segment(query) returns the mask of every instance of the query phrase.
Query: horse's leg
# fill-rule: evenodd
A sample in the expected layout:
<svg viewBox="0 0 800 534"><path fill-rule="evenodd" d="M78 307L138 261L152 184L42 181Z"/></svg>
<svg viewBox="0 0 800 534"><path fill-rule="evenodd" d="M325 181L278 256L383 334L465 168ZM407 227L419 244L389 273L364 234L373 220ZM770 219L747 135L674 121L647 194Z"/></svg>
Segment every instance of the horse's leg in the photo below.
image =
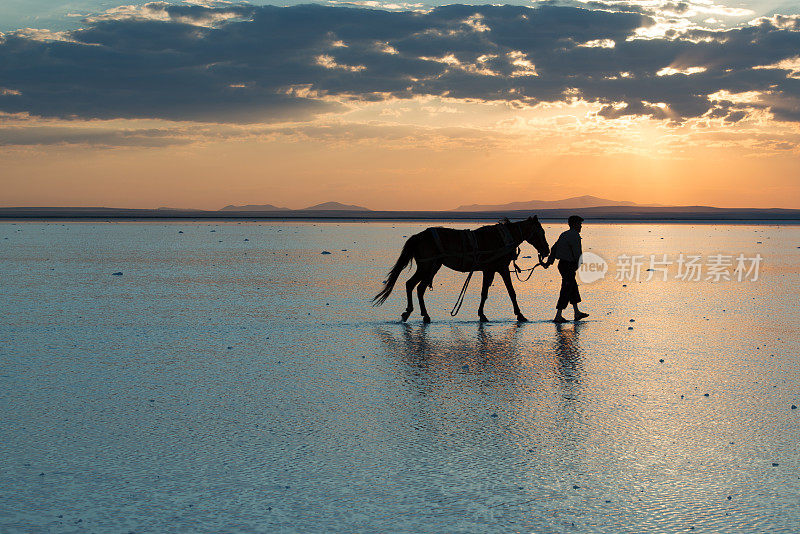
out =
<svg viewBox="0 0 800 534"><path fill-rule="evenodd" d="M488 295L488 290L492 283L496 271L483 271L483 282L482 286L480 303L478 308L479 320L482 322L488 322L488 320L484 314L484 306L486 299Z"/></svg>
<svg viewBox="0 0 800 534"><path fill-rule="evenodd" d="M427 311L424 299L424 295L428 287L432 285L433 278L440 267L440 265L435 265L421 276L421 280L417 288L418 297L420 306L420 311L422 315L424 323L430 323L431 321Z"/></svg>
<svg viewBox="0 0 800 534"><path fill-rule="evenodd" d="M519 322L527 322L527 320L522 314L518 305L515 291L513 287L511 277L508 268L504 268L506 269L501 270L500 274L504 282L506 287L513 306L513 310Z"/></svg>
<svg viewBox="0 0 800 534"><path fill-rule="evenodd" d="M401 318L404 323L409 317L413 310L413 306L412 293L415 286L419 283L420 279L420 272L419 267L416 272L412 275L406 283L407 301L407 306L406 310L402 313Z"/></svg>

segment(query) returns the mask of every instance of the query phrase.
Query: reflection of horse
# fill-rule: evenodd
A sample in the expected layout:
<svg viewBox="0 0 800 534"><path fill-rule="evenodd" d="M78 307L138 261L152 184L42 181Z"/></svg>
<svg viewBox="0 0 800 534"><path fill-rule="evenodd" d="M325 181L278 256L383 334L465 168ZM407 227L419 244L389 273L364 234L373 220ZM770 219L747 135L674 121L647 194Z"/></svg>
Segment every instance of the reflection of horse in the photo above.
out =
<svg viewBox="0 0 800 534"><path fill-rule="evenodd" d="M431 322L423 298L427 288L432 286L433 278L442 265L457 271L471 273L477 270L483 271L483 284L478 312L480 320L484 322L488 320L483 313L486 298L495 273L499 273L504 282L513 305L513 309L518 321L526 321L519 308L510 275L509 266L516 256L519 245L525 240L537 249L540 261L550 252L544 231L537 217L515 222L505 220L495 225L485 226L474 230L459 230L447 228L429 228L407 239L400 256L390 272L382 290L373 298L375 306L381 305L389 296L402 270L414 260L417 264L417 270L406 283L407 307L401 316L403 321L407 320L413 310L412 292L416 285L423 322Z"/></svg>
<svg viewBox="0 0 800 534"><path fill-rule="evenodd" d="M391 332L381 328L376 329L376 333L390 354L397 355L411 365L420 365L430 363L461 365L465 359L484 363L519 355L519 325L513 324L506 328L489 330L480 324L475 336L452 324L447 332L438 336L430 334L426 325L415 326L404 324L399 339Z"/></svg>
<svg viewBox="0 0 800 534"><path fill-rule="evenodd" d="M520 368L520 362L529 356L522 353L520 342L523 329L517 324L501 327L478 325L477 332L470 328L465 328L452 324L445 330L431 331L426 324L417 325L403 324L401 330L376 328L375 333L386 351L391 357L404 363L406 370L411 371L422 382L451 383L455 375L478 375L482 378L484 372L489 371L495 379L516 377Z"/></svg>
<svg viewBox="0 0 800 534"><path fill-rule="evenodd" d="M462 388L471 383L475 387L503 390L508 394L537 397L544 399L547 395L548 384L553 387L553 398L573 402L582 388L583 358L578 335L587 324L556 325L556 332L542 341L538 336L530 337L532 331L517 324L506 326L493 325L489 327L480 322L475 330L451 323L448 328L431 327L426 324L417 325L403 324L396 328L375 327L375 334L392 361L401 361L403 369L413 376L412 381L421 383L427 391L432 384L437 387L455 384ZM481 379L476 382L464 381L468 375ZM488 375L492 377L491 384L484 381Z"/></svg>

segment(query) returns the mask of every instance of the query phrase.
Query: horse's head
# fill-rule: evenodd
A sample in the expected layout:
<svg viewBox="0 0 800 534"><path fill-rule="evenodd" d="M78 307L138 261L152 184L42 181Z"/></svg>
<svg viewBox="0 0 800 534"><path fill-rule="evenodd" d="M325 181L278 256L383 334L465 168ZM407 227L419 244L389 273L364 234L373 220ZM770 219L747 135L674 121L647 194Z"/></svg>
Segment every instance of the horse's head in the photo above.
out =
<svg viewBox="0 0 800 534"><path fill-rule="evenodd" d="M540 262L550 253L550 248L546 238L544 230L539 221L537 216L530 217L524 221L524 232L525 240L537 250Z"/></svg>

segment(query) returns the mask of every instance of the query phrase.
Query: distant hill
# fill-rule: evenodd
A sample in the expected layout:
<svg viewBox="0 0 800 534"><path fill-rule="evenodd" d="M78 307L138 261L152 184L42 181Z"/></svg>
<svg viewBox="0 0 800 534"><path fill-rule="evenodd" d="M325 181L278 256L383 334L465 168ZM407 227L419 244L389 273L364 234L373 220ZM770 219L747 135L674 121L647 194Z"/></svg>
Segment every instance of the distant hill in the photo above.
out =
<svg viewBox="0 0 800 534"><path fill-rule="evenodd" d="M627 201L618 201L586 195L585 196L573 197L561 200L551 201L536 200L526 201L497 205L462 205L451 211L467 211L471 212L484 211L501 211L524 210L553 209L570 209L615 206L638 206L638 204Z"/></svg>
<svg viewBox="0 0 800 534"><path fill-rule="evenodd" d="M353 205L348 205L336 202L327 202L308 207L303 209L302 211L334 211L338 210L355 211L373 211L369 209L364 207Z"/></svg>
<svg viewBox="0 0 800 534"><path fill-rule="evenodd" d="M282 207L278 207L270 204L265 204L261 205L244 205L240 206L232 205L228 205L218 211L290 211L289 208Z"/></svg>
<svg viewBox="0 0 800 534"><path fill-rule="evenodd" d="M372 211L364 207L353 205L348 205L337 202L326 202L298 210L266 204L260 205L228 205L218 211L234 211L249 212L272 211Z"/></svg>

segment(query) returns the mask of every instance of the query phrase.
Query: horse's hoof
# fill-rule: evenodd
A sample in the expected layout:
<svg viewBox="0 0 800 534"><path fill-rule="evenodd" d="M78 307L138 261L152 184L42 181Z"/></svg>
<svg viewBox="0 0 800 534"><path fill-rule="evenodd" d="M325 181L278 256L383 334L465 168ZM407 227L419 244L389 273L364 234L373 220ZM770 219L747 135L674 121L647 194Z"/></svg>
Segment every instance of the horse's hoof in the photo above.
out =
<svg viewBox="0 0 800 534"><path fill-rule="evenodd" d="M431 321L430 317L428 316L423 316L423 323L430 323Z"/></svg>
<svg viewBox="0 0 800 534"><path fill-rule="evenodd" d="M410 312L404 312L401 314L401 318L402 322L406 322L408 319L410 315Z"/></svg>
<svg viewBox="0 0 800 534"><path fill-rule="evenodd" d="M517 321L520 322L528 322L528 319L521 314L518 314L517 317Z"/></svg>
<svg viewBox="0 0 800 534"><path fill-rule="evenodd" d="M479 321L483 323L488 322L489 322L488 318L484 315L480 315L479 317Z"/></svg>

